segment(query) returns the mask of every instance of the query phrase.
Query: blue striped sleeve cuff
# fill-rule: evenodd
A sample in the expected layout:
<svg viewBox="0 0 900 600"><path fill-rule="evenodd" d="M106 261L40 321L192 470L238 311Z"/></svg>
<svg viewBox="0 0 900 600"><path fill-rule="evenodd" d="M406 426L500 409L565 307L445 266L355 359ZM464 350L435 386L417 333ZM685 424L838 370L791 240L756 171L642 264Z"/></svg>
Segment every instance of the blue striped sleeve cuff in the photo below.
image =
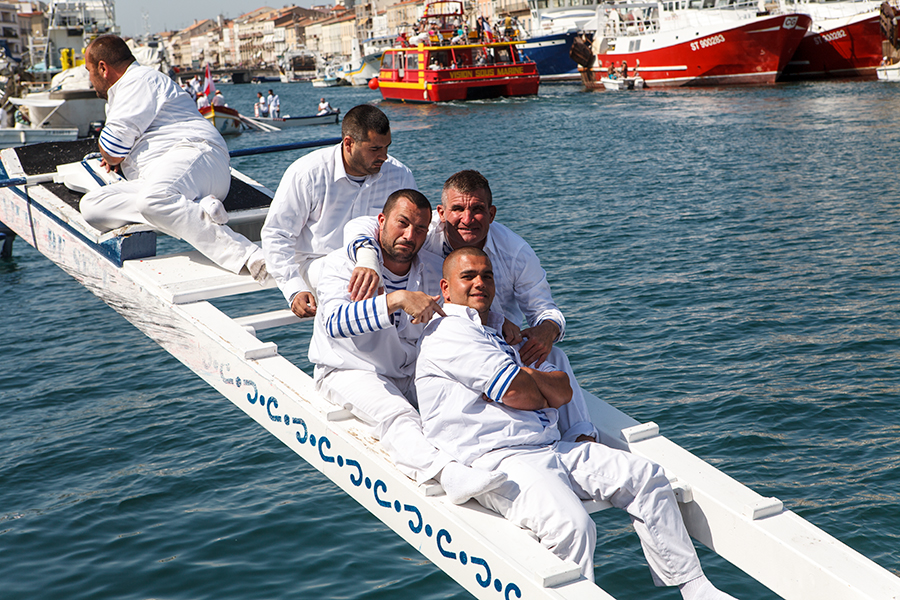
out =
<svg viewBox="0 0 900 600"><path fill-rule="evenodd" d="M513 380L520 370L520 367L510 360L497 372L490 382L485 395L492 400L501 402L503 396L509 388Z"/></svg>
<svg viewBox="0 0 900 600"><path fill-rule="evenodd" d="M347 338L392 327L390 319L386 312L386 301L380 301L384 308L380 315L378 299L385 297L381 295L363 301L346 303L338 306L326 321L326 331L331 338Z"/></svg>
<svg viewBox="0 0 900 600"><path fill-rule="evenodd" d="M120 139L113 135L104 127L99 137L99 144L101 147L108 155L118 157L124 157L128 155L131 150L131 147L125 146Z"/></svg>

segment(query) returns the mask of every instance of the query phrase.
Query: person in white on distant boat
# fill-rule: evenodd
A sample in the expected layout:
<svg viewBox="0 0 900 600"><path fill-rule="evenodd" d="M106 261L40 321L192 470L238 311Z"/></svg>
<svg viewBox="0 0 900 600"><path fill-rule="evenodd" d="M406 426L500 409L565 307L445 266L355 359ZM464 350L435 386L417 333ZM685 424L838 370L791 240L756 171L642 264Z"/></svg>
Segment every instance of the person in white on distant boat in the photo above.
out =
<svg viewBox="0 0 900 600"><path fill-rule="evenodd" d="M259 247L223 224L229 219L221 200L227 196L231 181L228 149L221 135L198 111L194 102L167 76L152 68L139 65L122 39L112 34L95 38L85 50L85 65L98 96L107 100L107 119L99 137L99 149L107 169L118 166L126 180L86 193L80 204L82 215L91 226L104 231L134 223L148 224L168 235L184 240L221 267L238 274L245 265L254 278L261 282L267 277L263 252Z"/></svg>
<svg viewBox="0 0 900 600"><path fill-rule="evenodd" d="M435 314L444 315L438 303L441 258L427 252L420 252L430 221L431 207L424 195L414 189L404 189L391 193L378 217L380 257L386 280L384 291L364 302L352 302L349 287L355 266L342 247L324 257L318 290L320 304L309 349L309 359L315 366L314 378L318 390L374 428L374 432L401 472L421 483L437 477L452 502L461 503L502 483L503 475L465 467L427 441L423 435L413 386L418 339L425 325Z"/></svg>
<svg viewBox="0 0 900 600"><path fill-rule="evenodd" d="M295 314L301 318L316 315L315 289L321 264L317 260L334 250L344 247L343 228L353 217L378 215L390 194L399 189L416 189L416 182L410 170L387 153L391 140L390 122L381 110L371 105L361 105L349 110L342 122L342 140L338 145L309 153L294 162L285 172L277 189L261 233L268 268Z"/></svg>
<svg viewBox="0 0 900 600"><path fill-rule="evenodd" d="M492 260L497 282L495 311L507 317L502 333L510 344L517 345L524 364L539 367L546 359L568 373L573 390L573 400L560 409L560 430L565 441L599 441L599 434L591 421L582 390L578 385L567 355L554 344L564 338L566 319L553 298L546 274L537 255L527 242L507 227L494 221L496 210L488 180L476 170L463 170L449 177L443 186L442 201L433 217L425 249L444 257L457 248L473 246L483 249ZM375 262L371 255L374 245L374 224L371 218L351 221L345 231L349 253L357 258L360 270L357 300L369 297L381 284L377 273L369 267ZM518 326L527 322L529 327L520 331Z"/></svg>
<svg viewBox="0 0 900 600"><path fill-rule="evenodd" d="M333 112L333 109L330 104L325 98L321 98L317 108L317 115L322 115L327 114Z"/></svg>
<svg viewBox="0 0 900 600"><path fill-rule="evenodd" d="M254 105L254 113L256 117L261 117L265 118L269 116L269 108L267 100L260 91L257 94L257 101Z"/></svg>
<svg viewBox="0 0 900 600"><path fill-rule="evenodd" d="M559 557L579 564L585 578L593 582L596 525L582 504L583 500L605 501L627 511L639 536L655 585L679 586L685 600L734 600L708 582L683 522L674 492L662 468L649 460L597 443L559 441L558 410L573 396L568 375L545 362L540 369L526 368L515 349L506 344L500 332L504 317L491 311L494 293L494 274L488 254L475 247L464 247L451 253L444 261L441 289L446 317L436 317L427 325L419 343L415 384L425 435L429 441L461 463L490 472L505 472L508 481L474 498L482 505L536 534L541 543Z"/></svg>
<svg viewBox="0 0 900 600"><path fill-rule="evenodd" d="M267 101L269 116L272 118L280 118L280 100L278 95L274 94L273 90L269 89L268 92Z"/></svg>
<svg viewBox="0 0 900 600"><path fill-rule="evenodd" d="M217 89L211 102L212 106L227 106L223 94Z"/></svg>
<svg viewBox="0 0 900 600"><path fill-rule="evenodd" d="M210 102L207 94L201 93L198 97L196 102L198 109L204 108L210 106Z"/></svg>

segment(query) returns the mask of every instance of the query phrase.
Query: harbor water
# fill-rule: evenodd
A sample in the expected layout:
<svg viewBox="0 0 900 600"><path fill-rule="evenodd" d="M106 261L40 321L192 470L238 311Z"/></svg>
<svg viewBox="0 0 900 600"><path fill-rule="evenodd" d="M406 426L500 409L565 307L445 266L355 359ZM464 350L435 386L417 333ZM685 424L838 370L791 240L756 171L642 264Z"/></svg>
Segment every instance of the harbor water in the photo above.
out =
<svg viewBox="0 0 900 600"><path fill-rule="evenodd" d="M539 254L569 327L563 345L583 386L640 421L656 421L663 434L764 496L776 496L790 509L895 574L900 572L900 86L878 82L826 82L757 87L585 93L575 84L542 86L538 97L436 105L386 104L369 88L315 89L309 84L221 85L228 104L251 116L256 92L271 87L280 95L283 114L311 115L321 95L344 112L359 103L376 102L392 120L392 154L413 169L420 188L434 204L448 175L465 168L479 169L492 183L498 219L526 238ZM20 238L11 260L0 261L0 407L0 597L5 599L128 600L467 598L467 592L244 414ZM596 581L619 600L679 599L676 589L654 589L636 537L623 511L597 513ZM700 558L713 583L742 600L771 600L777 596L701 546ZM266 134L251 131L228 142L233 149L339 136L339 126L330 125ZM233 165L273 189L299 151L236 158ZM310 323L260 333L305 370ZM284 307L280 294L272 291L215 303L234 316ZM160 252L181 248L179 241L160 239Z"/></svg>

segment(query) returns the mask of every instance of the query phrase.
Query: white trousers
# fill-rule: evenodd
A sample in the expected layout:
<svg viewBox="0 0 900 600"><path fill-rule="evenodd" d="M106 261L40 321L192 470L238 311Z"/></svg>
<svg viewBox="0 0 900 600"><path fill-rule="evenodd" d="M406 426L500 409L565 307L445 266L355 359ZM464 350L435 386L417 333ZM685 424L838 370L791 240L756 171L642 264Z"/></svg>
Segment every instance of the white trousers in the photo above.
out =
<svg viewBox="0 0 900 600"><path fill-rule="evenodd" d="M139 179L115 183L85 194L80 203L81 214L90 225L104 232L129 224L139 223L149 225L168 235L185 241L220 266L235 273L239 272L257 246L228 227L214 223L196 201L208 195L224 200L230 188L230 173L228 155L204 142L184 140L176 145L146 168Z"/></svg>
<svg viewBox="0 0 900 600"><path fill-rule="evenodd" d="M420 415L410 402L415 402L414 377L395 379L369 371L355 370L334 370L325 374L317 367L315 372L316 388L327 395L331 401L349 410L362 421L374 427L374 434L381 442L400 471L420 483L432 478L454 459L448 454L435 448L424 436Z"/></svg>
<svg viewBox="0 0 900 600"><path fill-rule="evenodd" d="M595 443L560 442L552 446L505 449L488 453L476 460L472 466L490 470L495 468L507 474L508 480L496 490L475 497L484 506L499 513L512 522L535 533L543 545L560 557L579 564L585 577L594 581L593 558L596 541L596 525L580 500L604 500L629 512L656 585L679 585L703 575L696 552L686 530L674 494L660 465L626 452Z"/></svg>

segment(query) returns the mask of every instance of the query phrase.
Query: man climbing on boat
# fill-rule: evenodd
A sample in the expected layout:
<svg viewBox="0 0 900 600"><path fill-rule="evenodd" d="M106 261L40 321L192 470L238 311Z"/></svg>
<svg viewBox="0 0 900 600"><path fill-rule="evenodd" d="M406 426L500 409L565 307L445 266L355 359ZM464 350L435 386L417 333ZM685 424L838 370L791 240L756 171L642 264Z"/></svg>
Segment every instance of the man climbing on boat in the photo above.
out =
<svg viewBox="0 0 900 600"><path fill-rule="evenodd" d="M314 377L317 389L370 425L400 471L421 483L433 478L438 479L452 503L461 503L478 494L494 489L506 479L503 475L463 466L447 454L438 450L425 439L416 406L415 388L413 384L418 340L426 323L435 315L444 315L438 303L441 259L428 252L420 252L431 217L431 206L424 194L412 189L403 189L390 194L378 219L380 262L385 278L385 292L360 302L351 301L349 287L356 266L342 247L324 257L317 290L320 302L309 350L309 359L315 366Z"/></svg>
<svg viewBox="0 0 900 600"><path fill-rule="evenodd" d="M574 399L560 410L560 430L565 441L598 441L599 435L591 422L581 389L576 380L567 356L554 344L564 338L566 319L553 299L546 275L534 250L519 236L507 227L494 221L496 210L488 180L479 171L465 170L452 175L443 185L442 200L433 217L425 247L430 252L445 257L455 249L472 246L483 249L491 259L496 273L497 289L497 310L507 318L502 331L509 344L517 345L524 364L539 367L546 359L569 374L574 394ZM374 224L371 219L358 219L348 226L346 234L350 242L348 251L357 256L360 267L374 264ZM380 283L376 272L361 268L360 285L354 299L360 300L371 295ZM519 325L527 321L529 327L519 332Z"/></svg>
<svg viewBox="0 0 900 600"><path fill-rule="evenodd" d="M360 216L377 216L391 193L399 189L416 189L416 182L410 170L387 153L391 140L390 124L386 115L373 105L361 105L349 110L342 122L342 140L338 145L309 153L294 162L284 174L275 194L261 234L268 267L294 313L301 318L314 316L318 307L315 292L321 266L319 259L332 251L343 247L343 228L352 218Z"/></svg>
<svg viewBox="0 0 900 600"><path fill-rule="evenodd" d="M253 277L262 283L267 277L264 255L260 248L225 225L229 219L221 200L227 196L231 179L227 146L219 133L198 111L195 102L167 76L152 68L140 66L123 40L116 35L103 35L92 41L85 51L85 65L98 96L107 100L107 119L99 137L99 150L107 170L118 167L126 179L87 193L80 202L81 214L90 225L102 231L136 223L147 224L171 236L184 240L221 267L236 273L246 266Z"/></svg>
<svg viewBox="0 0 900 600"><path fill-rule="evenodd" d="M519 355L499 334L505 317L491 311L495 293L495 276L490 258L483 250L470 246L453 251L444 261L441 288L446 316L433 319L422 334L416 366L416 389L425 435L437 447L465 465L507 474L507 482L475 498L479 503L536 534L543 545L563 559L578 563L585 578L594 581L593 555L596 542L596 525L582 504L582 500L606 501L628 512L641 542L655 585L678 586L685 600L735 600L714 587L705 577L679 511L675 495L662 468L646 459L601 444L560 441L557 410L571 400L572 391L567 374L545 361L539 369L527 368Z"/></svg>

